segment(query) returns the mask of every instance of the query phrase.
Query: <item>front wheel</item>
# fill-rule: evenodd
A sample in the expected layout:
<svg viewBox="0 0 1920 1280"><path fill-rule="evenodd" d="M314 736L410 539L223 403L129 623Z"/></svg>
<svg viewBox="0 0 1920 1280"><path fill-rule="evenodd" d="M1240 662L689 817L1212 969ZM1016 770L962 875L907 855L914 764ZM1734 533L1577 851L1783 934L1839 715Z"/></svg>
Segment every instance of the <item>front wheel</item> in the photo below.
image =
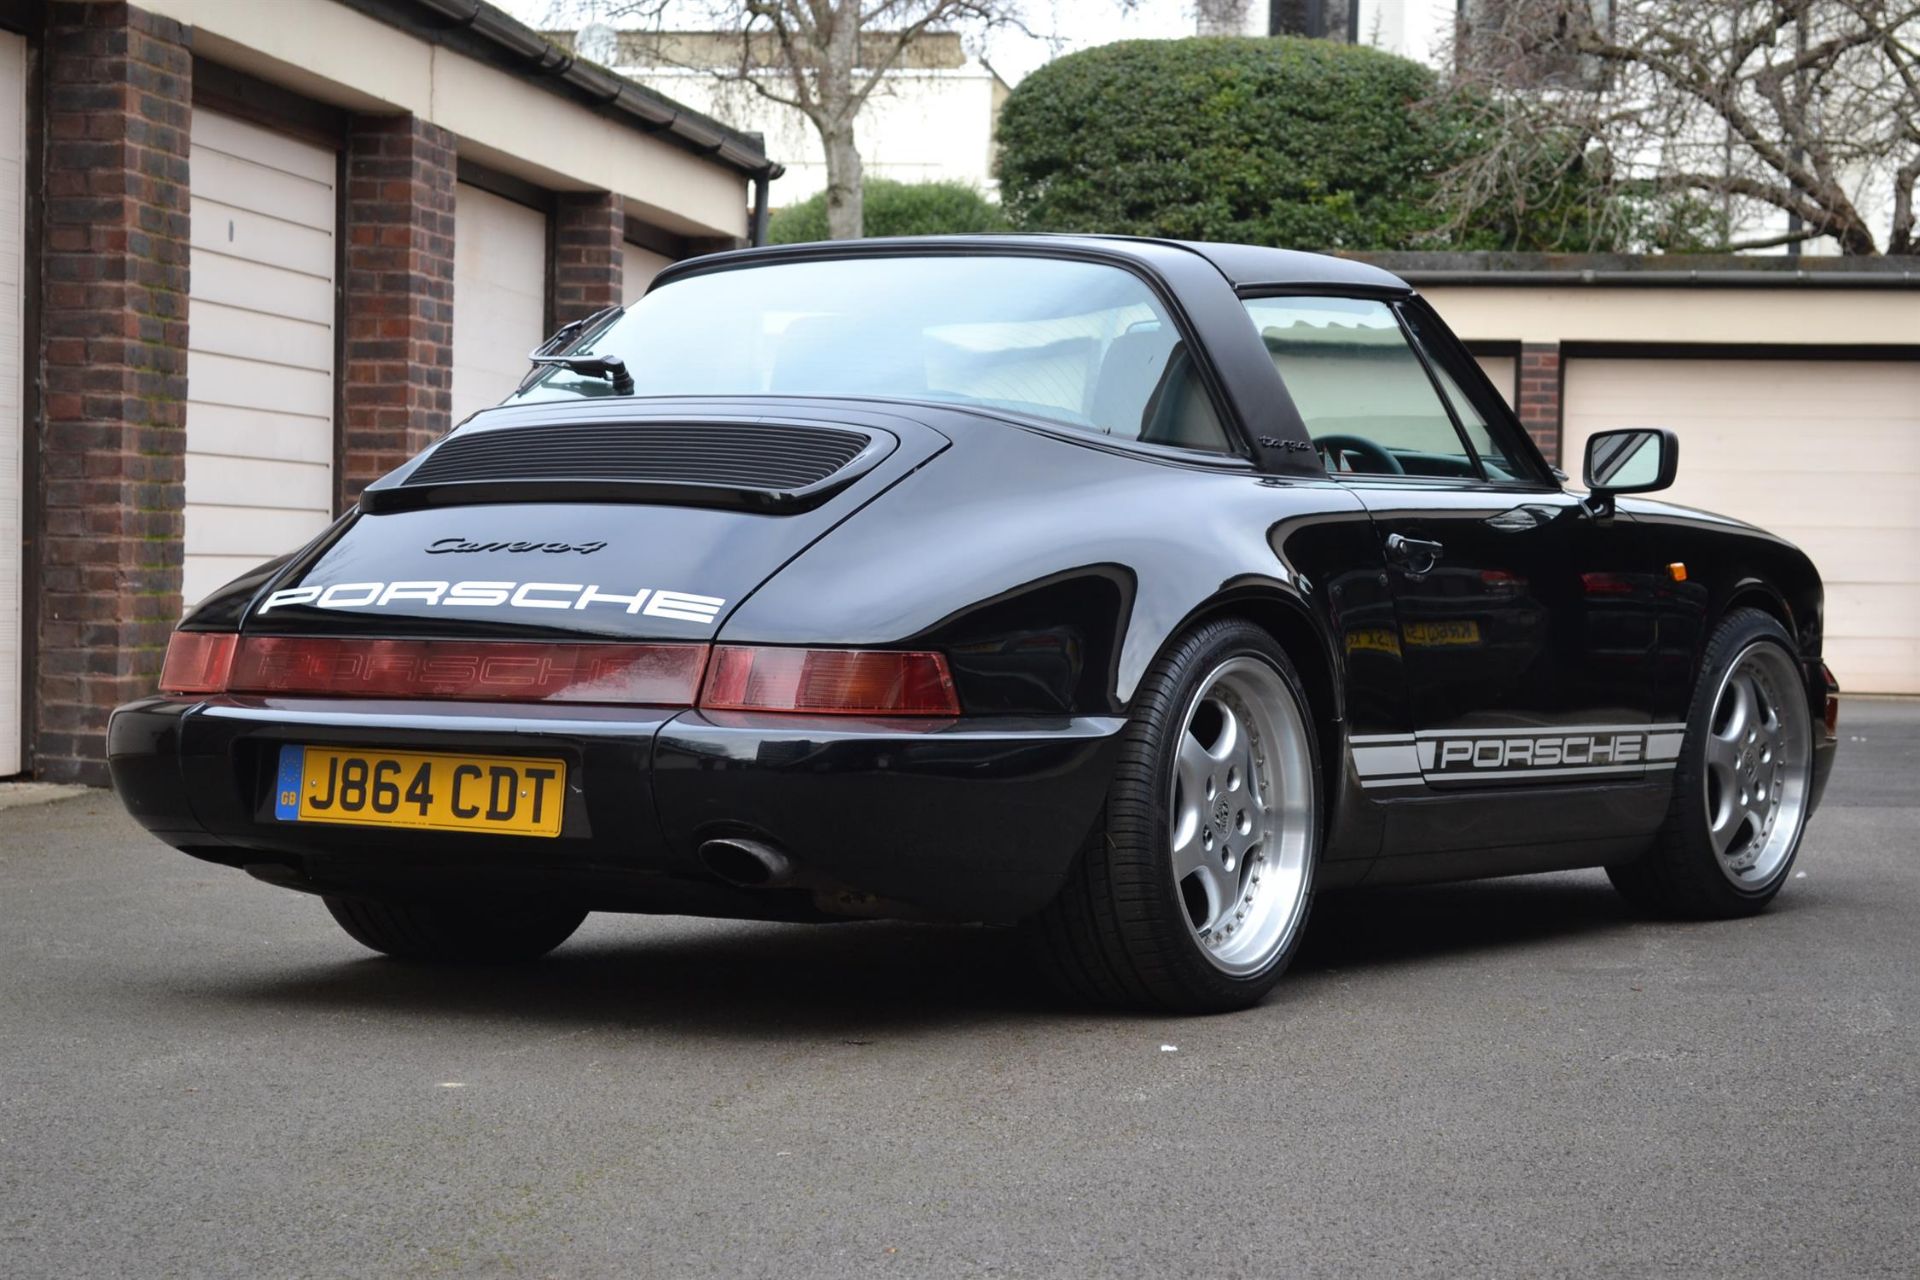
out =
<svg viewBox="0 0 1920 1280"><path fill-rule="evenodd" d="M362 945L396 959L425 962L465 964L508 963L533 960L558 947L574 933L588 913L583 909L560 903L493 904L465 903L406 904L328 896L324 904L342 929Z"/></svg>
<svg viewBox="0 0 1920 1280"><path fill-rule="evenodd" d="M1280 977L1297 947L1310 906L1321 838L1320 767L1311 711L1293 663L1267 632L1243 620L1222 620L1203 625L1181 639L1142 683L1103 814L1057 899L1028 927L1042 961L1065 989L1083 1000L1202 1013L1247 1007L1261 999Z"/></svg>
<svg viewBox="0 0 1920 1280"><path fill-rule="evenodd" d="M1659 914L1699 918L1728 918L1755 913L1767 905L1785 882L1798 850L1812 798L1813 729L1811 703L1788 635L1774 618L1752 609L1735 609L1719 624L1708 645L1681 752L1669 815L1653 849L1634 861L1607 869L1615 886L1634 903Z"/></svg>

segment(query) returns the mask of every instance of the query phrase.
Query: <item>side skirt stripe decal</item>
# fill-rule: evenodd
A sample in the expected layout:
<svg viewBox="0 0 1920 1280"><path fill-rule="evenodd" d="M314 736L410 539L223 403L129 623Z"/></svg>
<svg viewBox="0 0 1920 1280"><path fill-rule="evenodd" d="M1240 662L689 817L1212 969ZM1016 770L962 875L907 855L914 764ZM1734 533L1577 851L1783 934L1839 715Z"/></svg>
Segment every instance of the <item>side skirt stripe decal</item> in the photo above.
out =
<svg viewBox="0 0 1920 1280"><path fill-rule="evenodd" d="M1363 788L1412 787L1462 780L1584 777L1657 772L1674 769L1684 741L1685 724L1667 724L1515 727L1498 729L1427 730L1410 733L1354 735L1349 741L1354 767Z"/></svg>

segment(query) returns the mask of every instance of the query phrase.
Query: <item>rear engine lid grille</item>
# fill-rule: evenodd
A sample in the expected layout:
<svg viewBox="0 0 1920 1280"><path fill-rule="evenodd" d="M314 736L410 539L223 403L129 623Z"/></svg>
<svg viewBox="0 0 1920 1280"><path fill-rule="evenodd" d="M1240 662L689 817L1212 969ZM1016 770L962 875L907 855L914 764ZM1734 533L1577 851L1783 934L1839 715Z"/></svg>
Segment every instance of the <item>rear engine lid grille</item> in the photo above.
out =
<svg viewBox="0 0 1920 1280"><path fill-rule="evenodd" d="M408 467L368 487L361 498L363 511L380 512L432 506L517 501L622 501L782 510L804 510L842 488L887 455L896 443L889 434L874 429L795 423L604 422L596 424L554 424L457 432Z"/></svg>

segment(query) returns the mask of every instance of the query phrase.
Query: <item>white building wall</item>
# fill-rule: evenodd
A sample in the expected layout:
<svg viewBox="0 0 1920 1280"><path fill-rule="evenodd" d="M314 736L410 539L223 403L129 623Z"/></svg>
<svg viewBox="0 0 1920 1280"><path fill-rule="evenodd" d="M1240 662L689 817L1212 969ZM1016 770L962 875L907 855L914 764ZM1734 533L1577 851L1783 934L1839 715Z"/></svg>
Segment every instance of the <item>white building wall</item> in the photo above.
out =
<svg viewBox="0 0 1920 1280"><path fill-rule="evenodd" d="M1443 64L1456 13L1456 0L1358 0L1360 43L1437 67ZM1268 34L1269 12L1266 0L1240 0L1237 15L1226 0L1219 0L1197 15L1196 28L1199 34L1237 34L1262 37Z"/></svg>
<svg viewBox="0 0 1920 1280"><path fill-rule="evenodd" d="M905 71L888 75L856 119L856 137L867 176L907 182L956 179L991 194L997 187L991 171L997 79L982 66ZM620 72L737 129L763 133L768 155L786 165L786 173L771 188L774 206L795 204L825 189L824 154L815 129L797 110L765 99L748 86L720 82L707 73L693 70L621 67Z"/></svg>

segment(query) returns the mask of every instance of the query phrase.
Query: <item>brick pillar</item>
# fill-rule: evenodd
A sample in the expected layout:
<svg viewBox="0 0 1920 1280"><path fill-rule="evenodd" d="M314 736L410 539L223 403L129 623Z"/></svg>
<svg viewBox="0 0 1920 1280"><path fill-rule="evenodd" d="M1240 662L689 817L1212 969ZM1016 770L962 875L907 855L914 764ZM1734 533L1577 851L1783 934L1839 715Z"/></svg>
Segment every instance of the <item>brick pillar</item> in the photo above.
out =
<svg viewBox="0 0 1920 1280"><path fill-rule="evenodd" d="M1560 348L1558 342L1525 342L1521 347L1517 414L1522 424L1537 444L1549 463L1558 465L1560 460L1562 427L1561 391L1562 379Z"/></svg>
<svg viewBox="0 0 1920 1280"><path fill-rule="evenodd" d="M343 448L337 495L342 509L354 502L364 485L402 463L451 426L453 242L456 166L453 136L445 129L409 116L355 118L349 135L344 304L345 352L341 374Z"/></svg>
<svg viewBox="0 0 1920 1280"><path fill-rule="evenodd" d="M624 207L619 197L607 192L567 192L558 194L554 216L554 260L549 276L552 290L551 315L555 327L623 302L624 268Z"/></svg>
<svg viewBox="0 0 1920 1280"><path fill-rule="evenodd" d="M33 767L42 779L104 783L106 718L113 705L153 691L169 634L181 611L189 226L190 32L178 23L119 3L55 3L49 11L45 49L45 214L40 315L43 410L38 439L40 511L37 550L40 587Z"/></svg>

